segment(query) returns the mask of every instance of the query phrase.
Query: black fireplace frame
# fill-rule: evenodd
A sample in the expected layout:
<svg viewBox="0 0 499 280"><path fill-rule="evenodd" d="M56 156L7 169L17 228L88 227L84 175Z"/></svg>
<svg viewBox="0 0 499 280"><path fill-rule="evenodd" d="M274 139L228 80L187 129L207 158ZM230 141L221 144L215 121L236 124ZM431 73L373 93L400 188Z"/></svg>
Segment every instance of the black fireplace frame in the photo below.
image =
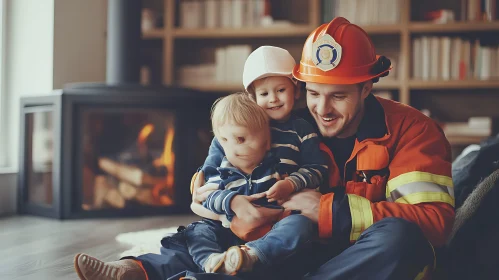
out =
<svg viewBox="0 0 499 280"><path fill-rule="evenodd" d="M205 118L209 118L209 109L211 105L220 95L216 93L201 92L196 90L176 87L151 86L147 87L137 85L115 86L85 83L69 85L62 90L58 90L46 95L25 97L21 98L20 139L21 143L18 179L18 207L19 213L36 215L60 219L97 218L104 217L128 217L150 215L159 215L190 212L190 197L189 186L191 177L196 170L182 170L195 155L188 148L189 143L177 140L173 151L178 155L175 159L175 205L162 207L152 206L145 206L138 209L117 209L85 210L81 208L81 193L75 195L74 191L82 192L83 155L81 136L82 130L80 117L83 107L92 106L115 108L145 109L169 109L175 112L176 139L189 139L193 136L193 132L189 125L191 116L201 110L206 113ZM54 155L52 169L52 208L34 204L28 202L27 169L28 161L24 159L28 149L26 138L27 134L26 119L27 113L43 111L52 111L54 140Z"/></svg>

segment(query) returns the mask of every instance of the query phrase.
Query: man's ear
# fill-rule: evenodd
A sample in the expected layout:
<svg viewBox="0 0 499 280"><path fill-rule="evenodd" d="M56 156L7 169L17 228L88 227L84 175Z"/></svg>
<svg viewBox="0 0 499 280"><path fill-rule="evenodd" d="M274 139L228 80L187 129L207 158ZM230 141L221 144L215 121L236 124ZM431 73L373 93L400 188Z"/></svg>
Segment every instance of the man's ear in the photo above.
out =
<svg viewBox="0 0 499 280"><path fill-rule="evenodd" d="M364 82L361 93L361 96L363 100L371 93L373 86L373 82L370 80L366 82Z"/></svg>

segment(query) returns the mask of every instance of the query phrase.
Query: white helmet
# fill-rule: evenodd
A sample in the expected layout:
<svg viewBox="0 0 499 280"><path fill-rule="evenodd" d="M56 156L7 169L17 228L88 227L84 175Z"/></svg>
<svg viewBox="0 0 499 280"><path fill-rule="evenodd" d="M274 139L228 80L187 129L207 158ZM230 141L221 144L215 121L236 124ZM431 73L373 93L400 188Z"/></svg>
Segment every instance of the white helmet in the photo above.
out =
<svg viewBox="0 0 499 280"><path fill-rule="evenodd" d="M288 77L295 82L293 79L292 72L296 64L295 60L287 50L278 47L270 46L261 46L251 53L246 60L243 72L243 84L246 91L251 84L251 83L259 79L270 76L284 76Z"/></svg>

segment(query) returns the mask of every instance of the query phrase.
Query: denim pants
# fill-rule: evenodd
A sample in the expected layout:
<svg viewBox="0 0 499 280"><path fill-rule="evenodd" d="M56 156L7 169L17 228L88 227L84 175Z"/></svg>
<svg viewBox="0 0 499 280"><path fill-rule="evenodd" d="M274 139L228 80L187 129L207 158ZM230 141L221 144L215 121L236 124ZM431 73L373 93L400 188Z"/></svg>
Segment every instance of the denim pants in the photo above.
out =
<svg viewBox="0 0 499 280"><path fill-rule="evenodd" d="M317 235L317 225L303 215L294 214L287 217L276 223L271 230L263 237L257 240L246 243L247 246L254 250L262 265L267 266L271 265L290 256L304 245L311 242ZM230 229L223 227L220 222L205 219L205 220L190 224L183 232L188 251L199 268L203 269L204 263L212 253L221 253L225 251L230 247L245 244L245 242L232 233Z"/></svg>
<svg viewBox="0 0 499 280"><path fill-rule="evenodd" d="M184 279L211 280L264 279L305 279L309 280L318 279L409 279L415 279L428 265L432 265L435 260L434 254L431 246L418 226L403 219L397 218L386 218L375 223L363 232L356 243L345 249L338 250L334 248L334 244L329 245L319 244L300 250L285 261L265 269L248 274L233 276L203 273L190 257L186 244L168 242L170 248L161 248L161 255L153 254L142 255L136 258L142 262L150 280L177 280L183 277L190 277Z"/></svg>

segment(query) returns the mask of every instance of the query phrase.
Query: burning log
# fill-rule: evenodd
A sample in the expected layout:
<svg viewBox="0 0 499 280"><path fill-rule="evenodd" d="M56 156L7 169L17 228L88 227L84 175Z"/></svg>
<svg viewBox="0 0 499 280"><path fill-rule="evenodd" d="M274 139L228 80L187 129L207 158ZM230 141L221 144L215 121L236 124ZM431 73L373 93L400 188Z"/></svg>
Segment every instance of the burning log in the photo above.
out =
<svg viewBox="0 0 499 280"><path fill-rule="evenodd" d="M106 176L102 175L99 175L95 177L94 192L94 201L93 206L96 208L102 208L107 193L111 187L108 185L107 181Z"/></svg>
<svg viewBox="0 0 499 280"><path fill-rule="evenodd" d="M157 203L155 203L155 200L151 189L138 189L135 199L139 202L143 204L150 205L157 205Z"/></svg>
<svg viewBox="0 0 499 280"><path fill-rule="evenodd" d="M136 187L129 183L124 181L121 181L118 186L120 193L123 197L124 199L129 200L133 199L137 194L138 192Z"/></svg>
<svg viewBox="0 0 499 280"><path fill-rule="evenodd" d="M93 207L96 209L102 208L104 205L106 203L116 208L124 208L125 204L125 200L118 190L113 178L110 178L104 175L99 175L95 177L94 196L94 202Z"/></svg>
<svg viewBox="0 0 499 280"><path fill-rule="evenodd" d="M125 207L125 200L118 190L119 189L113 188L109 190L106 195L105 200L108 203L112 206L116 208L120 208L120 209Z"/></svg>
<svg viewBox="0 0 499 280"><path fill-rule="evenodd" d="M146 173L140 168L116 162L108 158L99 158L98 164L101 169L111 175L122 181L125 181L134 185L138 187L145 185L154 185L162 182L165 179L162 177L158 177L152 176Z"/></svg>
<svg viewBox="0 0 499 280"><path fill-rule="evenodd" d="M157 148L157 145L151 148L147 142L157 143L154 139L150 141L149 137L154 130L154 125L150 124L145 125L139 133L136 144L123 151L104 156L97 156L97 165L100 170L94 172L92 177L90 173L85 175L91 183L93 177L93 205L87 204L89 209L96 209L108 206L116 208L133 207L137 202L141 204L158 206L173 205L174 189L174 169L175 155L173 151L174 128L173 118L167 118L165 125L166 130L162 148ZM96 175L100 173L104 175Z"/></svg>

